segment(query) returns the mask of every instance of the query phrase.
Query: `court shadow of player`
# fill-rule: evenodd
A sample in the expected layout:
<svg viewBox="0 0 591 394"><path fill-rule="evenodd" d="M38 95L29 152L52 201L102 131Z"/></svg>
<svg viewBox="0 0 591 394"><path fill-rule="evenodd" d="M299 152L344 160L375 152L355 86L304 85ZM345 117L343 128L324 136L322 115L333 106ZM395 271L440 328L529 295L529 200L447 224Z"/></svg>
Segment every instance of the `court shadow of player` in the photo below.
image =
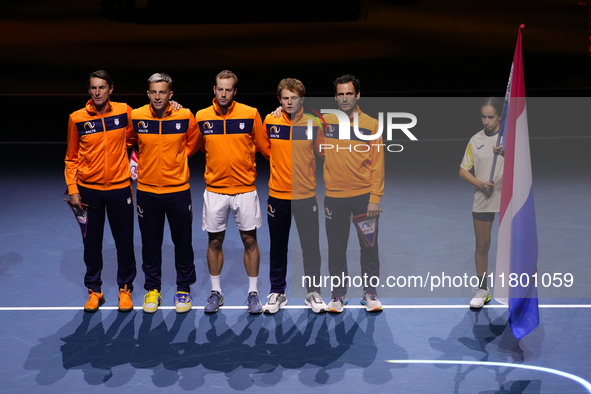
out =
<svg viewBox="0 0 591 394"><path fill-rule="evenodd" d="M119 374L114 378L113 368L127 365L130 360L130 355L135 345L134 330L135 311L128 314L116 312L110 313L103 322L101 311L94 314L83 313L82 322L75 332L60 339L65 343L60 347L63 367L68 370L79 369L83 371L85 381L91 385L105 384L112 387L121 386L130 381L133 376L133 371ZM91 325L95 314L99 319L95 325ZM105 325L109 327L105 332L104 328ZM127 324L123 324L127 319Z"/></svg>
<svg viewBox="0 0 591 394"><path fill-rule="evenodd" d="M261 382L266 386L276 386L283 378L283 369L298 369L304 366L309 361L309 357L303 357L301 353L305 352L306 345L310 339L314 328L315 322L323 317L306 310L300 313L295 322L291 313L282 311L264 319L267 327L261 327L256 338L253 350L245 364L254 369L256 374L260 375ZM273 334L274 340L270 340Z"/></svg>
<svg viewBox="0 0 591 394"><path fill-rule="evenodd" d="M481 391L477 394L526 394L541 393L541 380L537 379L533 380L524 380L510 381L506 382L500 386L498 390L496 389Z"/></svg>
<svg viewBox="0 0 591 394"><path fill-rule="evenodd" d="M363 310L335 316L327 316L334 321L334 338L331 338L330 327L333 323L330 319L322 323L316 337L315 343L308 346L308 350L313 347L318 354L310 363L319 367L312 378L310 370L306 370L299 376L302 383L309 386L316 386L335 383L345 379L346 370L352 368L363 368L363 381L373 385L382 385L393 379L391 369L407 367L405 365L384 363L386 359L408 359L408 354L406 350L395 343L385 315L379 314L370 314ZM377 330L380 334L379 342L373 337ZM336 342L336 346L331 345Z"/></svg>
<svg viewBox="0 0 591 394"><path fill-rule="evenodd" d="M296 369L306 364L310 357L301 357L301 353L309 340L315 318L307 322L306 327L302 333L298 327L307 319L308 313L302 314L295 324L289 314L279 313L271 317L265 316L240 315L236 323L229 327L225 314L221 312L214 315L204 315L199 321L198 327L190 333L187 342L174 344L175 348L184 356L175 362L175 367L181 371L182 378L178 385L185 390L194 390L204 385L206 374L224 373L228 386L235 390L244 390L253 386L259 378L265 386L275 386L282 378L282 369ZM271 330L275 331L275 343L270 343ZM203 368L194 368L200 365Z"/></svg>
<svg viewBox="0 0 591 394"><path fill-rule="evenodd" d="M256 338L253 347L246 343L252 336L254 331L262 325L262 316L256 316L244 314L240 316L236 326L236 332L230 327L226 323L224 315L220 315L218 321L210 320L210 328L206 333L206 340L203 345L203 355L202 364L204 368L210 371L218 371L226 374L228 385L235 390L244 390L255 384L250 376L251 370L249 370L257 364L252 364L253 360L253 350L256 345ZM237 328L243 325L243 328Z"/></svg>
<svg viewBox="0 0 591 394"><path fill-rule="evenodd" d="M236 323L230 328L223 313L202 318L196 332L206 332L202 345L192 344L193 350L185 347L185 353L198 353L205 371L203 375L214 372L224 372L229 387L235 390L245 390L256 384L267 387L277 385L283 378L282 371L286 369L298 369L309 362L310 357L303 356L318 315L306 311L294 322L290 313L280 312L272 316L252 316L247 314L241 315ZM183 369L183 376L196 373L196 369ZM206 324L210 326L209 330L205 331ZM193 384L190 388L194 389L197 385ZM190 366L197 365L195 360ZM273 331L275 341L271 339ZM305 323L304 329L299 328ZM190 389L184 385L183 389Z"/></svg>
<svg viewBox="0 0 591 394"><path fill-rule="evenodd" d="M171 344L178 356L169 358L164 363L165 368L178 370L180 374L179 387L185 390L194 390L202 387L208 374L224 373L228 386L235 390L245 390L256 384L265 387L276 386L283 380L283 370L299 370L299 378L305 385L314 387L337 382L344 379L346 368L363 368L364 381L377 385L383 384L393 379L389 369L404 367L381 362L389 358L404 359L408 358L406 351L394 342L385 318L364 312L344 317L319 315L307 310L295 316L288 312L282 311L272 316L253 316L246 314L240 315L235 323L230 326L224 313L220 312L214 315L204 315L199 319L197 327L189 333L186 342L176 342ZM375 331L380 332L380 341L373 340Z"/></svg>
<svg viewBox="0 0 591 394"><path fill-rule="evenodd" d="M179 370L181 377L178 385L184 390L194 390L204 385L206 375L224 373L228 386L236 390L243 390L251 387L254 383L250 375L252 371L261 361L257 356L268 336L264 334L265 330L261 328L264 319L260 316L245 314L239 315L237 322L231 328L227 323L227 316L221 311L212 315L203 315L199 320L198 326L189 332L186 342L175 342L173 346L178 355L176 359L168 364L167 367ZM258 331L254 339L253 334Z"/></svg>
<svg viewBox="0 0 591 394"><path fill-rule="evenodd" d="M100 311L94 314L90 314L79 311L72 320L61 328L53 335L39 339L40 344L31 349L23 367L27 370L39 370L38 375L34 378L39 385L49 385L58 381L67 375L68 371L78 369L83 372L85 380L91 385L97 385L109 382L108 386L115 386L125 384L131 378L130 374L122 374L113 379L112 367L125 365L129 362L125 357L133 347L134 340L133 315L127 314L112 313L106 318L107 322L103 322L104 314ZM121 328L122 324L129 315L129 322ZM105 323L110 324L106 334L104 328Z"/></svg>
<svg viewBox="0 0 591 394"><path fill-rule="evenodd" d="M462 321L452 329L446 339L434 337L429 338L430 345L433 349L442 353L437 360L467 360L504 362L516 364L522 363L527 359L535 358L534 354L523 341L516 340L507 323L507 311L499 316L495 310L486 308L476 311L467 311ZM498 384L501 391L512 387L517 390L521 387L527 387L531 381L506 382L507 377L515 368L504 368L496 366L491 368L495 371L495 380ZM439 368L456 368L456 374L454 378L455 392L459 392L461 384L471 372L484 367L477 365L466 366L449 364L433 364ZM523 391L508 391L519 393Z"/></svg>
<svg viewBox="0 0 591 394"><path fill-rule="evenodd" d="M201 333L208 329L203 324L204 319L209 320L210 316L217 320L217 315L212 316L206 315L201 317L199 326L195 328L194 319L189 319L184 330L189 330L186 341L177 342L170 344L176 353L175 359L169 359L164 362L163 366L168 369L178 371L179 375L179 387L186 391L192 391L202 387L205 383L205 372L197 366L200 365L206 351L205 346L197 342L197 333Z"/></svg>
<svg viewBox="0 0 591 394"><path fill-rule="evenodd" d="M68 369L60 366L63 358L60 349L62 342L61 338L65 337L78 330L81 325L89 326L91 322L95 325L102 320L102 316L100 311L95 314L86 314L81 311L74 315L72 320L59 329L56 333L46 337L38 339L39 344L31 348L22 368L31 371L38 371L35 380L39 385L44 386L56 383L67 375ZM88 319L84 319L85 315L88 315Z"/></svg>
<svg viewBox="0 0 591 394"><path fill-rule="evenodd" d="M142 313L142 322L139 329L136 345L132 353L130 361L131 366L138 369L149 369L153 370L152 379L153 384L157 387L167 387L173 385L178 382L179 377L178 372L175 368L167 368L166 365L174 361L178 358L178 354L173 345L174 340L180 330L183 323L189 316L194 317L191 312L182 314L170 313L164 319L162 309L153 314ZM171 321L169 329L166 321Z"/></svg>

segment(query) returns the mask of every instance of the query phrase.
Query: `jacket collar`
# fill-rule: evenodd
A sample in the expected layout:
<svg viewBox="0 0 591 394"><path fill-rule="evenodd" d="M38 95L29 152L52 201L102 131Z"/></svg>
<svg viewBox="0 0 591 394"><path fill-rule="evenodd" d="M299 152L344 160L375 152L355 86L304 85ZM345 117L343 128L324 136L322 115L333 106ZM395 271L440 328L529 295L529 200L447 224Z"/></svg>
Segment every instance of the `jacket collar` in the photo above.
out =
<svg viewBox="0 0 591 394"><path fill-rule="evenodd" d="M215 97L212 101L215 112L219 115L223 117L226 117L231 113L235 106L236 102L233 100L231 105L228 107L226 115L223 115L217 102L217 100Z"/></svg>
<svg viewBox="0 0 591 394"><path fill-rule="evenodd" d="M359 117L362 113L358 105L357 105L349 118L352 123L354 119L354 114L357 113Z"/></svg>
<svg viewBox="0 0 591 394"><path fill-rule="evenodd" d="M90 98L86 104L86 109L89 114L93 116L99 115L93 102ZM105 115L111 112L112 108L110 100L106 105L106 109L102 115Z"/></svg>
<svg viewBox="0 0 591 394"><path fill-rule="evenodd" d="M302 106L300 109L293 117L289 114L288 114L284 111L282 111L282 119L289 124L294 124L300 120L303 115L304 111Z"/></svg>
<svg viewBox="0 0 591 394"><path fill-rule="evenodd" d="M161 119L168 117L172 112L172 105L169 103L166 110L164 111L163 116ZM149 104L150 111L153 117L158 119L158 117L151 104Z"/></svg>

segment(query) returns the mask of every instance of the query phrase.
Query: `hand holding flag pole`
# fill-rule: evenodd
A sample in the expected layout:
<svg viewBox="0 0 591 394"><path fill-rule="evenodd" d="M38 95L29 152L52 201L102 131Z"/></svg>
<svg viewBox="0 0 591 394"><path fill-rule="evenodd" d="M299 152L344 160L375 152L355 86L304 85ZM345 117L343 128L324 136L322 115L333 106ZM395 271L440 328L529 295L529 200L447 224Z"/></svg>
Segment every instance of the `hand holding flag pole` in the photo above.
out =
<svg viewBox="0 0 591 394"><path fill-rule="evenodd" d="M497 139L496 147L501 147L503 144L504 136L506 131L507 125L507 121L509 109L509 105L511 88L511 78L510 76L508 85L506 91L503 108L500 121L500 126ZM494 176L498 154L495 152L493 159L489 181L491 183L493 183Z"/></svg>

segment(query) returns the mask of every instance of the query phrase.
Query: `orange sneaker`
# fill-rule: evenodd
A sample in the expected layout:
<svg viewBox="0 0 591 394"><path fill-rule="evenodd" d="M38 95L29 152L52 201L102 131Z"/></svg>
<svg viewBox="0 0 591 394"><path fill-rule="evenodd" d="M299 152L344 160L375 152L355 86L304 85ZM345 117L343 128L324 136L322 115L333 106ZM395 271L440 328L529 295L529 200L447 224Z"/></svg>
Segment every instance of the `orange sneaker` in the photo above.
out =
<svg viewBox="0 0 591 394"><path fill-rule="evenodd" d="M128 289L126 284L123 289L120 289L119 298L119 306L118 310L121 312L128 312L132 310L133 310L133 304L131 296L131 291Z"/></svg>
<svg viewBox="0 0 591 394"><path fill-rule="evenodd" d="M87 302L84 307L84 311L86 312L93 313L99 310L99 306L103 305L105 303L105 299L103 296L103 292L98 293L93 291L89 289L89 298Z"/></svg>

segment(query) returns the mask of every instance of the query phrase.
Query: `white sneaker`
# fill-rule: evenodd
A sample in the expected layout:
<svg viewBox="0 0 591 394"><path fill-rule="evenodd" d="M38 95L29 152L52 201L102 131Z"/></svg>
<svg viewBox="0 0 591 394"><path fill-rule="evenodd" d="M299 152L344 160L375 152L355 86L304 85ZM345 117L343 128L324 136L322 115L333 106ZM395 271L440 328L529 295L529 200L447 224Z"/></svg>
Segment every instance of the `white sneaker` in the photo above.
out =
<svg viewBox="0 0 591 394"><path fill-rule="evenodd" d="M376 295L372 293L365 291L363 291L361 298L361 304L365 306L367 311L370 312L380 312L384 309L380 301L378 300Z"/></svg>
<svg viewBox="0 0 591 394"><path fill-rule="evenodd" d="M281 293L272 293L267 296L269 300L265 305L263 311L268 314L274 314L278 312L280 308L288 303L288 301L285 295Z"/></svg>
<svg viewBox="0 0 591 394"><path fill-rule="evenodd" d="M470 308L478 309L482 308L485 304L489 302L491 298L491 295L488 289L487 290L483 289L478 289L478 290L473 298L470 302L469 307L470 305Z"/></svg>
<svg viewBox="0 0 591 394"><path fill-rule="evenodd" d="M343 312L344 307L348 302L347 298L346 296L342 296L340 297L336 297L332 299L329 303L327 307L327 311L330 312L335 313L339 313Z"/></svg>
<svg viewBox="0 0 591 394"><path fill-rule="evenodd" d="M328 307L327 306L320 296L319 292L314 291L308 293L305 300L305 304L311 308L314 313L321 313L326 312Z"/></svg>

